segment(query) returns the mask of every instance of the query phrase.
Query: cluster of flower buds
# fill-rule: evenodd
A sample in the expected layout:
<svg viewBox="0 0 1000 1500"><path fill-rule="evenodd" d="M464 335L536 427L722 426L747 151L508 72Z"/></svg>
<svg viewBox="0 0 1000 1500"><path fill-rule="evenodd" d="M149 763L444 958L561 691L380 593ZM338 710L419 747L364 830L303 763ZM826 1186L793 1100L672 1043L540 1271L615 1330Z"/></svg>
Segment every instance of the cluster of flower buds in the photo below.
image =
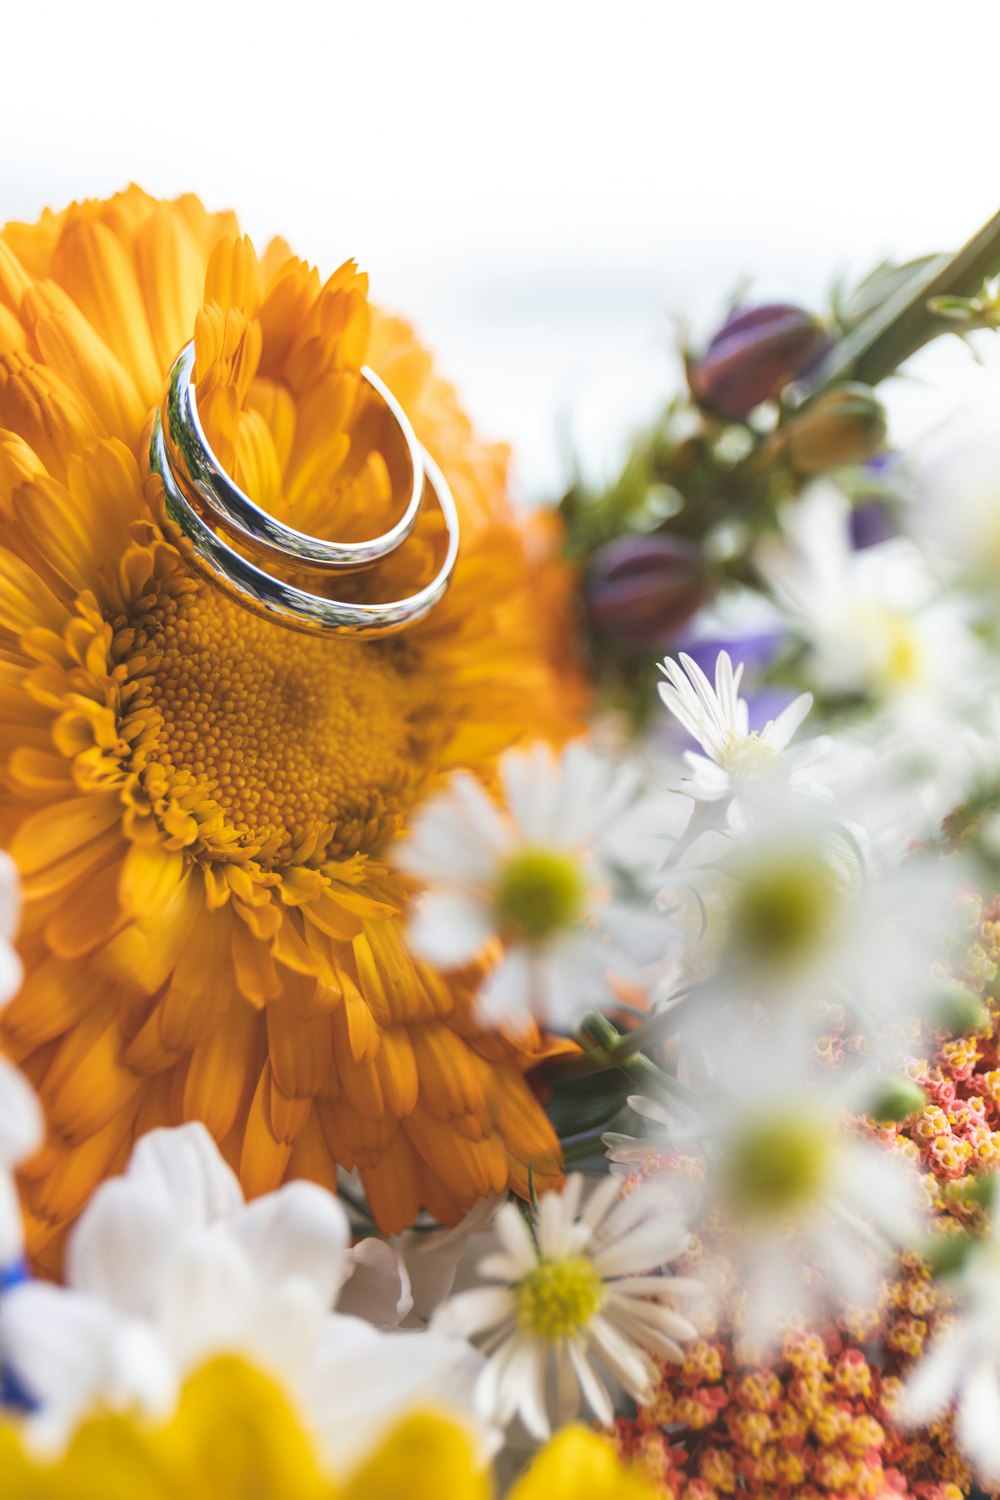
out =
<svg viewBox="0 0 1000 1500"><path fill-rule="evenodd" d="M765 401L776 400L788 386L816 370L831 350L831 340L822 323L810 312L793 304L777 303L735 310L710 341L702 357L688 362L688 384L697 403L707 412L731 421L743 421ZM873 455L884 441L886 430L883 410L870 387L846 380L826 388L783 422L772 452L804 478L838 466L862 462Z"/></svg>

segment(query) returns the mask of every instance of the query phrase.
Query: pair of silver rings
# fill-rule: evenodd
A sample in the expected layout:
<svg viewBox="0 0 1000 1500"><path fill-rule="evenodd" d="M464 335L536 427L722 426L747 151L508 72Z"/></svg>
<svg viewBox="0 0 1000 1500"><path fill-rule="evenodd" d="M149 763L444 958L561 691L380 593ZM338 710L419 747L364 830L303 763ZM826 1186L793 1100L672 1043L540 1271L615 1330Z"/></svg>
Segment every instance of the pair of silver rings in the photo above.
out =
<svg viewBox="0 0 1000 1500"><path fill-rule="evenodd" d="M387 531L371 539L343 543L308 535L280 522L245 494L223 467L211 447L199 416L193 379L195 352L193 341L182 350L173 365L150 432L149 465L163 483L166 518L179 531L183 549L195 569L246 608L299 631L376 638L401 632L425 618L445 594L456 562L460 529L454 501L443 474L417 439L403 409L379 377L366 366L360 372L365 390L385 431L387 451L384 455L391 477L400 477L407 498L403 512ZM276 566L318 580L367 569L394 554L410 535L427 502L439 507L447 538L444 556L432 580L409 597L384 603L355 603L315 593L270 570ZM226 537L236 541L243 550L238 552Z"/></svg>

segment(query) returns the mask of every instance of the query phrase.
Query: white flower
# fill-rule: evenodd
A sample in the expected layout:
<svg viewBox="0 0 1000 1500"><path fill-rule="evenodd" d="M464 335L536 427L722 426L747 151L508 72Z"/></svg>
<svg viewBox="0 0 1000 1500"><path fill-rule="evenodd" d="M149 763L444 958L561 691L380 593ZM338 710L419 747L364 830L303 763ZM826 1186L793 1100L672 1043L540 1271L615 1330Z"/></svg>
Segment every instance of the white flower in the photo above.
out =
<svg viewBox="0 0 1000 1500"><path fill-rule="evenodd" d="M815 1322L827 1311L872 1305L897 1246L912 1242L921 1224L919 1185L912 1167L845 1124L845 1112L857 1109L857 1080L838 1073L818 1075L804 1067L799 1037L766 1029L749 1044L716 1044L716 1090L695 1101L698 1111L695 1121L669 1100L632 1099L631 1106L651 1123L645 1140L615 1134L606 1139L613 1159L631 1167L638 1163L675 1192L677 1203L719 1215L713 1241L720 1251L718 1265L704 1268L721 1306L735 1286L739 1305L729 1309L749 1350L765 1354L774 1348L791 1319ZM708 1173L703 1182L671 1170L668 1155L702 1156ZM662 1175L656 1176L656 1156L661 1156Z"/></svg>
<svg viewBox="0 0 1000 1500"><path fill-rule="evenodd" d="M684 1251L688 1233L654 1195L640 1189L622 1199L620 1178L603 1179L581 1208L585 1179L574 1173L562 1192L542 1197L531 1229L517 1205L505 1205L495 1219L496 1246L478 1264L483 1285L456 1295L434 1317L431 1329L481 1339L489 1358L476 1386L480 1415L505 1427L517 1414L532 1436L542 1441L551 1431L553 1414L560 1425L574 1419L582 1396L599 1421L610 1424L615 1412L606 1377L640 1401L649 1396L658 1376L655 1358L681 1362L681 1342L696 1336L696 1328L669 1305L671 1297L703 1293L699 1283L658 1273Z"/></svg>
<svg viewBox="0 0 1000 1500"><path fill-rule="evenodd" d="M35 1152L42 1143L44 1127L41 1109L33 1089L13 1063L0 1054L0 1286L22 1261L23 1235L20 1204L13 1175L14 1169ZM20 914L19 884L15 866L7 854L0 850L0 1008L9 1001L21 984L22 968L13 946Z"/></svg>
<svg viewBox="0 0 1000 1500"><path fill-rule="evenodd" d="M615 872L604 858L604 839L632 796L631 777L607 766L578 742L557 758L543 745L505 754L499 761L504 800L499 806L469 774L454 775L447 790L420 811L409 839L398 846L397 863L426 884L411 921L409 937L414 952L444 969L472 962L494 938L504 942L504 957L483 985L478 1004L483 1022L524 1031L536 1020L553 1030L570 1031L586 1010L609 999L608 974L624 977L659 954L667 940L664 921L645 907L614 899Z"/></svg>
<svg viewBox="0 0 1000 1500"><path fill-rule="evenodd" d="M1000 566L1000 443L996 419L997 400L995 390L984 399L963 401L962 407L914 446L905 467L913 492L913 501L902 515L908 531L922 544L945 574L981 592L981 603L995 614Z"/></svg>
<svg viewBox="0 0 1000 1500"><path fill-rule="evenodd" d="M23 1236L20 1205L13 1174L15 1168L37 1150L43 1140L44 1130L41 1108L34 1092L22 1073L7 1059L0 1055L0 1284L20 1262L23 1250Z"/></svg>
<svg viewBox="0 0 1000 1500"><path fill-rule="evenodd" d="M6 852L0 851L0 1008L19 990L23 976L23 968L13 945L20 919L20 893L17 872L13 862Z"/></svg>
<svg viewBox="0 0 1000 1500"><path fill-rule="evenodd" d="M967 674L973 675L977 654L963 602L941 596L937 582L920 551L909 538L898 538L858 551L852 548L849 529L850 503L831 483L817 483L786 511L782 535L763 538L754 557L778 604L789 614L808 645L808 674L820 691L837 696L862 694L878 701L949 695Z"/></svg>
<svg viewBox="0 0 1000 1500"><path fill-rule="evenodd" d="M765 826L751 826L741 834L731 833L714 862L675 868L659 899L674 910L678 926L684 918L690 935L675 990L697 986L679 1013L676 1030L711 1055L718 1029L767 1014L773 1022L812 1036L832 1006L847 1016L852 1032L865 1036L869 1057L898 1068L902 1032L914 1019L937 1020L942 988L940 967L953 943L961 938L965 915L960 897L970 877L964 861L913 849L892 830L872 839L861 826L793 806L773 810Z"/></svg>
<svg viewBox="0 0 1000 1500"><path fill-rule="evenodd" d="M201 1125L152 1132L138 1142L125 1175L99 1187L68 1241L65 1287L26 1282L5 1295L0 1313L0 1349L19 1383L41 1406L32 1426L38 1441L58 1445L87 1411L100 1406L160 1413L170 1410L185 1374L215 1353L241 1353L281 1381L334 1462L343 1467L374 1442L382 1428L410 1406L436 1401L461 1407L460 1388L476 1358L467 1347L422 1332L382 1333L361 1320L331 1311L351 1268L346 1215L334 1196L315 1184L295 1181L247 1205L236 1178Z"/></svg>
<svg viewBox="0 0 1000 1500"><path fill-rule="evenodd" d="M678 663L667 657L660 668L667 680L659 684L659 694L666 707L702 748L703 754L687 751L684 756L691 773L678 788L697 802L710 803L730 799L730 813L739 819L747 801L765 794L818 795L825 789L816 774L827 755L828 743L822 739L790 748L791 742L812 707L812 695L801 694L759 732L750 730L748 704L738 695L744 667L735 668L726 650L717 656L714 686L692 658L681 652Z"/></svg>
<svg viewBox="0 0 1000 1500"><path fill-rule="evenodd" d="M974 1245L953 1284L961 1309L939 1332L905 1384L900 1409L902 1420L911 1426L927 1426L951 1407L955 1407L955 1434L958 1445L976 1471L983 1486L992 1491L1000 1484L1000 1234L995 1216L987 1239Z"/></svg>

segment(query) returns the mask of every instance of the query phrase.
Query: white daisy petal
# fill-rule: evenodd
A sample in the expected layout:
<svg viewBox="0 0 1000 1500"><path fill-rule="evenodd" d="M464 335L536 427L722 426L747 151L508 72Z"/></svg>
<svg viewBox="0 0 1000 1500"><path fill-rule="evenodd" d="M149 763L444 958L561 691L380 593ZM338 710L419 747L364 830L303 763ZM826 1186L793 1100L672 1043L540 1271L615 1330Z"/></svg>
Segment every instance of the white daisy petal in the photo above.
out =
<svg viewBox="0 0 1000 1500"><path fill-rule="evenodd" d="M676 1237L672 1224L667 1231L660 1219L656 1218L640 1225L596 1251L593 1257L594 1266L603 1277L614 1277L645 1273L663 1265L667 1259L677 1254Z"/></svg>
<svg viewBox="0 0 1000 1500"><path fill-rule="evenodd" d="M533 1268L537 1260L535 1244L522 1211L514 1202L503 1205L495 1218L494 1225L497 1236L510 1257L517 1273L514 1279L518 1279Z"/></svg>
<svg viewBox="0 0 1000 1500"><path fill-rule="evenodd" d="M545 1441L551 1434L551 1423L547 1408L545 1390L549 1350L543 1346L536 1344L530 1347L530 1357L525 1357L523 1369L520 1373L520 1397L518 1411L529 1433L540 1441Z"/></svg>
<svg viewBox="0 0 1000 1500"><path fill-rule="evenodd" d="M656 1369L651 1360L606 1317L599 1315L592 1318L587 1327L586 1336L616 1379L638 1401L648 1398L656 1378Z"/></svg>
<svg viewBox="0 0 1000 1500"><path fill-rule="evenodd" d="M346 1252L351 1230L343 1207L329 1192L310 1182L296 1180L250 1203L228 1220L231 1233L245 1248L258 1274L268 1283L296 1276L309 1282L323 1304L331 1306L348 1273Z"/></svg>
<svg viewBox="0 0 1000 1500"><path fill-rule="evenodd" d="M905 1382L900 1410L903 1419L909 1426L923 1426L935 1418L949 1405L968 1363L965 1332L961 1325L952 1325L939 1334Z"/></svg>
<svg viewBox="0 0 1000 1500"><path fill-rule="evenodd" d="M471 893L433 888L421 897L411 913L407 934L409 945L416 955L441 968L448 969L460 966L473 960L493 935L494 925L489 908Z"/></svg>
<svg viewBox="0 0 1000 1500"><path fill-rule="evenodd" d="M983 1481L992 1487L1000 1478L1000 1383L996 1367L983 1361L973 1364L964 1376L955 1422L955 1432L959 1447L971 1459Z"/></svg>
<svg viewBox="0 0 1000 1500"><path fill-rule="evenodd" d="M614 1407L605 1383L588 1359L585 1349L575 1341L570 1341L566 1346L584 1398L599 1422L605 1426L610 1426L614 1419Z"/></svg>
<svg viewBox="0 0 1000 1500"><path fill-rule="evenodd" d="M87 1211L70 1235L66 1257L66 1278L75 1289L106 1300L131 1317L152 1317L158 1305L165 1277L176 1252L172 1212L164 1198L139 1179L117 1178L102 1184L94 1194Z"/></svg>
<svg viewBox="0 0 1000 1500"><path fill-rule="evenodd" d="M472 1289L455 1295L439 1309L432 1319L431 1327L435 1332L462 1337L473 1337L496 1327L513 1314L515 1307L515 1296L509 1289L492 1286Z"/></svg>
<svg viewBox="0 0 1000 1500"><path fill-rule="evenodd" d="M9 1060L0 1055L0 1168L13 1168L29 1157L41 1144L44 1134L44 1126L41 1108L37 1096L26 1078Z"/></svg>
<svg viewBox="0 0 1000 1500"><path fill-rule="evenodd" d="M126 1172L128 1179L142 1182L161 1195L175 1217L178 1227L200 1228L243 1207L243 1194L236 1176L224 1161L214 1141L201 1123L191 1123L172 1129L156 1129L140 1138L133 1150Z"/></svg>

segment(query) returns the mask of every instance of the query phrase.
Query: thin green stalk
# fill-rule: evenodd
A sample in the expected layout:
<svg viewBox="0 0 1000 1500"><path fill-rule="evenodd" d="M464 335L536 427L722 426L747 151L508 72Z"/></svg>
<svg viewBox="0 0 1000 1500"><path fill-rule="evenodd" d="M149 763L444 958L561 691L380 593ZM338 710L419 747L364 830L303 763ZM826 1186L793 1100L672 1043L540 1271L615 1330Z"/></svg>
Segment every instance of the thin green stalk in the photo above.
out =
<svg viewBox="0 0 1000 1500"><path fill-rule="evenodd" d="M948 324L929 309L930 300L943 296L973 296L988 278L1000 272L1000 211L953 256L937 258L918 272L837 345L831 357L811 378L796 385L792 398L799 402L835 381L854 380L873 386L896 371L904 361L938 333L949 331Z"/></svg>

